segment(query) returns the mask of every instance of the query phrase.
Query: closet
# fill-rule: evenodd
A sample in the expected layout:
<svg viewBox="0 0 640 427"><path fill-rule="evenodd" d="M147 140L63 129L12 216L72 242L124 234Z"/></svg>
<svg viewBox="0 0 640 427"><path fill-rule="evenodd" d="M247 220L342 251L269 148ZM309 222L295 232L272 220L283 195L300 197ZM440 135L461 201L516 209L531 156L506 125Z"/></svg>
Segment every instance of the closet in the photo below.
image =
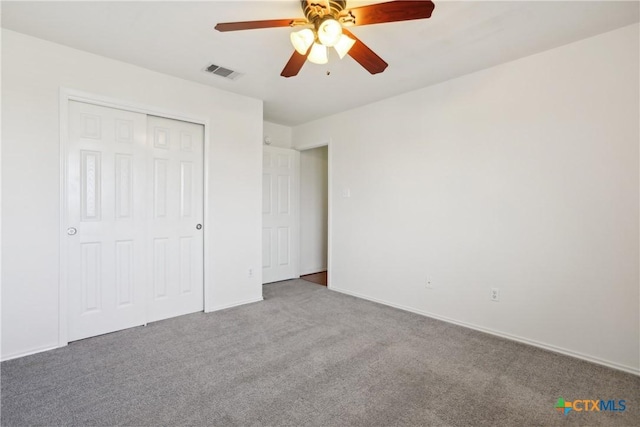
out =
<svg viewBox="0 0 640 427"><path fill-rule="evenodd" d="M63 209L63 223L66 228L63 270L67 289L68 340L72 341L136 326L163 319L203 310L203 167L204 129L202 125L69 100L68 140L63 142L65 202Z"/></svg>

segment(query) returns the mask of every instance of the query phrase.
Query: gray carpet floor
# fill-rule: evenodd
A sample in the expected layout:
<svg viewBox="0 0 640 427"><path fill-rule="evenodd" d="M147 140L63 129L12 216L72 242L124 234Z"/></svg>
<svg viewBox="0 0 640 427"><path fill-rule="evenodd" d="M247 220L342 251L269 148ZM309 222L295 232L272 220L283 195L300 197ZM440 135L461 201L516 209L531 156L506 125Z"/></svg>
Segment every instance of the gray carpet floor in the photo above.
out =
<svg viewBox="0 0 640 427"><path fill-rule="evenodd" d="M326 287L295 279L264 286L265 301L208 314L197 313L72 343L67 347L1 363L1 424L8 426L37 425L242 426L421 426L640 425L640 378L593 364L330 291ZM560 396L566 399L626 399L626 412L570 412L566 417L553 407Z"/></svg>

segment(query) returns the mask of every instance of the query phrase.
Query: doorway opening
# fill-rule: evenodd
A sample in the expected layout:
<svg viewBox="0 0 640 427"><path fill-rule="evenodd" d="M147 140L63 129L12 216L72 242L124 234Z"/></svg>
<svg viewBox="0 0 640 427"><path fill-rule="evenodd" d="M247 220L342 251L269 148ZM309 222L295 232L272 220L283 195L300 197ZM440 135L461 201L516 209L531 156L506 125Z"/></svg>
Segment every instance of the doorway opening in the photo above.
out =
<svg viewBox="0 0 640 427"><path fill-rule="evenodd" d="M328 145L300 151L300 279L327 286L328 264L328 192L329 188L328 179Z"/></svg>

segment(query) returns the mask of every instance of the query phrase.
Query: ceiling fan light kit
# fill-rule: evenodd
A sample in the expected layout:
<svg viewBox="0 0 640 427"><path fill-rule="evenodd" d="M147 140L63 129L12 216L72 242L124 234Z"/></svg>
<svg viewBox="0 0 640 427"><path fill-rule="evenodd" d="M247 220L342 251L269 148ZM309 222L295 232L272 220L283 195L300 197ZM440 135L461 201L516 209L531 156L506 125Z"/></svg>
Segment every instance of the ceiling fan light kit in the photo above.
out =
<svg viewBox="0 0 640 427"><path fill-rule="evenodd" d="M315 40L315 35L311 29L307 28L290 34L290 39L292 44L297 52L302 55L305 55Z"/></svg>
<svg viewBox="0 0 640 427"><path fill-rule="evenodd" d="M342 25L336 20L332 18L328 18L323 20L318 26L317 33L319 42L324 45L328 47L333 47L339 40L342 34Z"/></svg>
<svg viewBox="0 0 640 427"><path fill-rule="evenodd" d="M319 50L315 45L320 45L334 48L341 60L355 44L355 40L343 34L341 23L333 19L327 19L319 27L317 33L317 38L313 30L306 28L296 32L292 32L290 36L291 43L297 52L302 55L306 55L308 48L314 45L312 50L307 58L310 62L318 64L325 64L326 62L320 62L314 60ZM327 56L325 52L322 56ZM315 51L316 55L313 55Z"/></svg>
<svg viewBox="0 0 640 427"><path fill-rule="evenodd" d="M341 59L347 54L356 42L355 40L349 37L344 34L342 34L339 40L335 46L333 46L336 51Z"/></svg>
<svg viewBox="0 0 640 427"><path fill-rule="evenodd" d="M347 0L301 0L301 6L306 19L283 19L239 22L219 23L215 28L221 32L264 28L308 26L308 27L290 34L290 40L295 50L282 72L283 77L296 76L306 61L318 64L326 64L328 60L327 47L334 47L341 59L348 54L371 74L382 73L389 65L345 27L430 18L434 7L433 1L427 0L392 1L347 9Z"/></svg>
<svg viewBox="0 0 640 427"><path fill-rule="evenodd" d="M313 44L307 58L310 62L321 65L328 63L328 58L327 49L324 45L317 43L313 43Z"/></svg>

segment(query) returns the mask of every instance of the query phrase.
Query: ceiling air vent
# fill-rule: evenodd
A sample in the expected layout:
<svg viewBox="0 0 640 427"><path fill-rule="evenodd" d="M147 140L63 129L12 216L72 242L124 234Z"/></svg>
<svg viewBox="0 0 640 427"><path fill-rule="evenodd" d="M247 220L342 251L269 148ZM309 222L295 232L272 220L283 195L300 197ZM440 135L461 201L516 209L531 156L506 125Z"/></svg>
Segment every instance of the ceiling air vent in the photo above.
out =
<svg viewBox="0 0 640 427"><path fill-rule="evenodd" d="M206 66L204 71L230 80L235 80L243 74L214 64L213 64Z"/></svg>

